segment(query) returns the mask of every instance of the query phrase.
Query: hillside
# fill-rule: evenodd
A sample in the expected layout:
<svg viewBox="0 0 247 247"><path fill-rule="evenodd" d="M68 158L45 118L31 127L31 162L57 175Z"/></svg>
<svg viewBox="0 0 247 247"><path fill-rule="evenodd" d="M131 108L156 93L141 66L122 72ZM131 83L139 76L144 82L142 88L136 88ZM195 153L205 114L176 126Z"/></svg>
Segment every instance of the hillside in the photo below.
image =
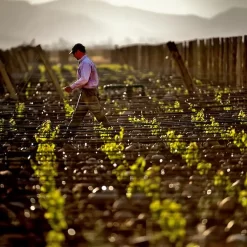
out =
<svg viewBox="0 0 247 247"><path fill-rule="evenodd" d="M35 37L36 43L47 44L53 44L60 39L66 40L71 44L77 42L81 42L88 45L109 43L116 44L122 44L134 42L165 42L169 40L175 41L206 37L219 36L242 35L247 34L247 9L243 8L234 8L226 11L210 19L201 18L197 16L187 15L176 15L160 14L128 7L118 7L102 2L98 2L91 0L73 0L73 5L71 0L60 0L49 3L36 5L31 5L25 2L21 1L14 2L9 0L1 0L0 5L0 47L7 47L30 41Z"/></svg>

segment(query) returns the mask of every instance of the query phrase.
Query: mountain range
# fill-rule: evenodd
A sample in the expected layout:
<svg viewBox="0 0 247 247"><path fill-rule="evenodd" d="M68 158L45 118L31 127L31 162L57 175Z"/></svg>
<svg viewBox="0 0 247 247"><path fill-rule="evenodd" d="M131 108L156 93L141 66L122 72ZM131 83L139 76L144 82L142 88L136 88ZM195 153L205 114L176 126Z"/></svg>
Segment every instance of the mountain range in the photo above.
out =
<svg viewBox="0 0 247 247"><path fill-rule="evenodd" d="M6 48L29 42L35 38L36 44L51 45L55 48L68 48L74 43L81 42L89 46L107 44L112 45L117 44L121 45L129 43L163 43L170 40L177 41L211 37L243 35L247 34L247 8L231 8L209 19L193 15L181 15L161 14L129 7L118 7L105 2L100 2L96 0L58 0L53 2L36 5L32 5L26 2L22 1L0 0L0 48Z"/></svg>

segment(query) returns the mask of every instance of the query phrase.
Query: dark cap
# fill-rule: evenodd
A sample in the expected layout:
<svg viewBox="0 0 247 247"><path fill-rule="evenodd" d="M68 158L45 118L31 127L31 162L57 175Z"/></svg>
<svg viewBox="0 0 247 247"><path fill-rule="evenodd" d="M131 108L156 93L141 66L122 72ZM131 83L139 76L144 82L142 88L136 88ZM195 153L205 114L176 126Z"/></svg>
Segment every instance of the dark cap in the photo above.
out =
<svg viewBox="0 0 247 247"><path fill-rule="evenodd" d="M81 45L83 44L78 43L76 44L72 47L72 49L69 54L75 53L77 50L81 50L80 51L85 53L86 51L85 46Z"/></svg>

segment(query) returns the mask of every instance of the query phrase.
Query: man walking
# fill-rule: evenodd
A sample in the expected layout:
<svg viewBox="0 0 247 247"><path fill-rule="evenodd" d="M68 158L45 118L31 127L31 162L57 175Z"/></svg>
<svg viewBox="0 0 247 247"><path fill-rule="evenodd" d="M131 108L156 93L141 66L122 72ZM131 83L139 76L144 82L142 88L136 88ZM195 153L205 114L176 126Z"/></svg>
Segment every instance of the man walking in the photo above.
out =
<svg viewBox="0 0 247 247"><path fill-rule="evenodd" d="M111 127L111 126L103 111L102 107L100 104L98 92L99 78L95 64L92 62L86 54L86 48L81 44L79 43L74 45L70 53L78 60L79 64L77 74L77 80L69 86L67 86L63 89L68 93L71 93L75 89L81 89L81 103L80 101L76 110L73 115L73 119L71 121L69 126L72 128L78 128L81 122L84 118L89 110L93 113L97 120L102 123L104 127Z"/></svg>

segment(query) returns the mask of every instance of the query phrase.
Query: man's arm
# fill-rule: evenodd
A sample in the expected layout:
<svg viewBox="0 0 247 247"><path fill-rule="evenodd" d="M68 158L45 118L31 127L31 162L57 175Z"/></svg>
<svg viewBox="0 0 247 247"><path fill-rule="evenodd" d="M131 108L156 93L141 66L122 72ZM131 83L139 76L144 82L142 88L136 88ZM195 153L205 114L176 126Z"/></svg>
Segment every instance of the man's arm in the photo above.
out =
<svg viewBox="0 0 247 247"><path fill-rule="evenodd" d="M81 73L80 77L81 76L77 81L70 85L71 89L73 90L77 88L80 88L87 84L91 73L91 65L87 63L85 63L81 66L80 70L81 68Z"/></svg>

